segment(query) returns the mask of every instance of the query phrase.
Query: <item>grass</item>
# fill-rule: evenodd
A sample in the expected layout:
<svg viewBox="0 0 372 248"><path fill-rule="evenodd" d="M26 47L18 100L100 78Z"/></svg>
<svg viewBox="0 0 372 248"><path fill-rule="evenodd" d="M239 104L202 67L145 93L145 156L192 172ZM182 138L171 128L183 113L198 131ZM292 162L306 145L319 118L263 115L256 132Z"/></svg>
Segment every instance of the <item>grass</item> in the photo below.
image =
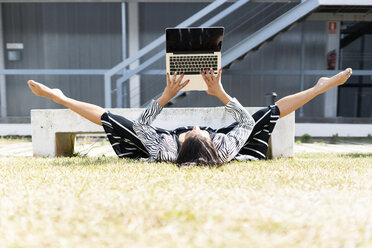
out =
<svg viewBox="0 0 372 248"><path fill-rule="evenodd" d="M220 168L179 168L171 164L122 160L112 157L30 158L0 157L0 247L280 247L343 247L372 246L372 154L354 154L345 155L327 154L303 154L293 159L231 163Z"/></svg>

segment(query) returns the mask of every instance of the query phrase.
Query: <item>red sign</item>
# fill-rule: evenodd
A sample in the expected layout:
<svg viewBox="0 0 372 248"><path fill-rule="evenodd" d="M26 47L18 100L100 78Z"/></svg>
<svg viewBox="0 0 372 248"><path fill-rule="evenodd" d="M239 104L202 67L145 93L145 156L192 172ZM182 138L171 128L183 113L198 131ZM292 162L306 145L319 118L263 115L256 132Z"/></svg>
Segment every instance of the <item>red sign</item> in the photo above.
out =
<svg viewBox="0 0 372 248"><path fill-rule="evenodd" d="M337 22L328 22L328 34L336 34L337 26Z"/></svg>

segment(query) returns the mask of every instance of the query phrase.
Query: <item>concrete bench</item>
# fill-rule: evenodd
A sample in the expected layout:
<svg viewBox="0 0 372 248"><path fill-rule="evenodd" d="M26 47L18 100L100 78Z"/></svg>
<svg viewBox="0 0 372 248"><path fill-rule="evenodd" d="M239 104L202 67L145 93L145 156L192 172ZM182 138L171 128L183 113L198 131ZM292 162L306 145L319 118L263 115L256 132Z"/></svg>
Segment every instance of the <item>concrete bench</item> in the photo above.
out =
<svg viewBox="0 0 372 248"><path fill-rule="evenodd" d="M68 109L36 109L31 111L32 139L33 152L34 156L69 156L73 154L76 134L104 134L103 128L85 119ZM208 126L215 128L223 127L230 124L234 121L230 114L225 111L224 107L216 107L212 108L165 108L152 125L167 129L173 129L178 127L191 125ZM268 153L268 157L272 158L287 157L293 156L295 115L293 113L283 118L279 119L272 135ZM122 115L131 120L137 119L144 109L108 109L112 113ZM253 113L261 107L250 107L245 109L247 109L249 113Z"/></svg>

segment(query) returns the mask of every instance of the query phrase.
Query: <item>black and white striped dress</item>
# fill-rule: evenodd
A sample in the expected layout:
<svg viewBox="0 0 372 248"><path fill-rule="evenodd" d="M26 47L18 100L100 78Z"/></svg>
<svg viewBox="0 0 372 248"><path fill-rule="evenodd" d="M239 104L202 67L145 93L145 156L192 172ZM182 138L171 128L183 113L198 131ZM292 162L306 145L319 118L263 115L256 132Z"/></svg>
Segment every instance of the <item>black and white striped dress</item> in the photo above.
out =
<svg viewBox="0 0 372 248"><path fill-rule="evenodd" d="M103 127L114 150L119 157L138 158L148 158L149 161L168 161L172 162L176 161L180 145L178 137L181 133L192 130L192 126L178 128L174 130L166 130L152 126L151 124L160 113L163 107L153 100L148 107L141 115L138 119L132 122L124 117L107 112L103 114L101 118ZM228 162L235 158L241 160L264 159L267 151L269 139L280 113L278 108L275 104L258 111L251 116L234 97L226 106L226 110L231 113L236 122L226 127L215 129L208 127L200 127L200 129L208 131L216 147L218 154L222 161Z"/></svg>

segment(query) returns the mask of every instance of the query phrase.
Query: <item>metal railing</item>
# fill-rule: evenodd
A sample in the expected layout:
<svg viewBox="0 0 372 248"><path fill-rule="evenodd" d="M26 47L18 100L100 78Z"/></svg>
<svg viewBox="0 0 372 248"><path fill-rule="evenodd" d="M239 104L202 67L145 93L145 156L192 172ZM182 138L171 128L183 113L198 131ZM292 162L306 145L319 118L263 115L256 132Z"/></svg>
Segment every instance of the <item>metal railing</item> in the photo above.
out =
<svg viewBox="0 0 372 248"><path fill-rule="evenodd" d="M302 2L274 19L249 35L249 36L233 46L222 54L222 68L227 69L234 63L236 63L244 58L252 51L256 50L266 44L268 40L272 39L288 28L292 26L305 16L310 13L319 6L319 2L315 0L302 1ZM131 77L131 74L127 74L127 75L119 80L125 80ZM186 94L182 92L175 97ZM157 97L162 93L159 93L153 96ZM165 55L165 51L162 51L163 55ZM159 57L161 57L161 54L159 52Z"/></svg>
<svg viewBox="0 0 372 248"><path fill-rule="evenodd" d="M234 63L242 59L253 49L261 47L267 40L272 38L311 12L319 6L319 2L316 0L308 0L302 2L298 5L288 11L249 36L222 54L222 68L228 68ZM114 67L112 71L108 72L105 76L105 104L111 104L111 81L112 73L122 70L132 62L147 54L141 50L136 55ZM135 69L130 71L126 71L125 75L117 80L116 83L117 87L122 87L122 84L133 76L138 74L155 62L165 56L165 50L162 50L141 64ZM210 26L214 24L241 7L245 4L249 2L249 0L238 0L224 10L218 13L212 18L200 25L204 27ZM154 49L165 42L165 35L163 35L144 48L148 52ZM188 19L192 19L195 21L206 15L205 9L211 10L208 4L208 6ZM188 20L176 26L187 26ZM117 100L117 106L121 106L120 96ZM195 15L199 16L195 19Z"/></svg>
<svg viewBox="0 0 372 248"><path fill-rule="evenodd" d="M105 107L111 107L111 77L115 74L123 70L132 63L152 51L156 48L165 43L165 35L163 35L158 38L137 52L137 54L126 59L105 73ZM213 2L195 14L176 26L177 27L186 27L191 25L197 21L201 19L228 1L229 0L218 0ZM126 75L118 79L116 83L120 88L122 84L133 76L141 72L149 66L161 58L165 56L165 50L162 50L144 62L136 68L130 71L126 70ZM219 21L239 8L251 0L237 0L237 1L201 25L199 26L207 27L212 25ZM117 100L117 106L121 107L121 102Z"/></svg>
<svg viewBox="0 0 372 248"><path fill-rule="evenodd" d="M297 76L301 77L306 76L331 76L342 71L340 70L279 70L235 70L231 69L224 72L224 75L251 75L274 76ZM99 75L104 76L108 69L39 69L35 70L31 69L4 69L0 71L0 75ZM154 70L150 70L142 71L139 75L165 75L165 70ZM372 70L357 70L353 69L353 76L372 76ZM147 105L145 103L143 106Z"/></svg>
<svg viewBox="0 0 372 248"><path fill-rule="evenodd" d="M299 84L299 90L303 90L304 78L306 76L320 76L318 77L327 76L332 76L342 71L343 70L310 70L308 69L304 70L298 69L300 70L236 70L230 69L223 72L223 75L229 75L248 76L252 75L269 76L296 76L300 77L298 82ZM353 76L372 76L372 70L353 70ZM148 70L140 74L143 75L164 75L166 70ZM152 99L142 104L142 107L146 107L150 103ZM176 97L169 101L171 106L172 103ZM186 92L182 92L177 95L183 95ZM161 93L159 93L155 98L160 97Z"/></svg>
<svg viewBox="0 0 372 248"><path fill-rule="evenodd" d="M237 44L223 54L222 64L222 68L226 68L230 67L232 63L243 58L251 51L262 46L264 42L270 39L279 33L295 23L305 16L310 13L319 6L319 2L316 0L308 0L303 2L296 6L266 25L262 28Z"/></svg>

